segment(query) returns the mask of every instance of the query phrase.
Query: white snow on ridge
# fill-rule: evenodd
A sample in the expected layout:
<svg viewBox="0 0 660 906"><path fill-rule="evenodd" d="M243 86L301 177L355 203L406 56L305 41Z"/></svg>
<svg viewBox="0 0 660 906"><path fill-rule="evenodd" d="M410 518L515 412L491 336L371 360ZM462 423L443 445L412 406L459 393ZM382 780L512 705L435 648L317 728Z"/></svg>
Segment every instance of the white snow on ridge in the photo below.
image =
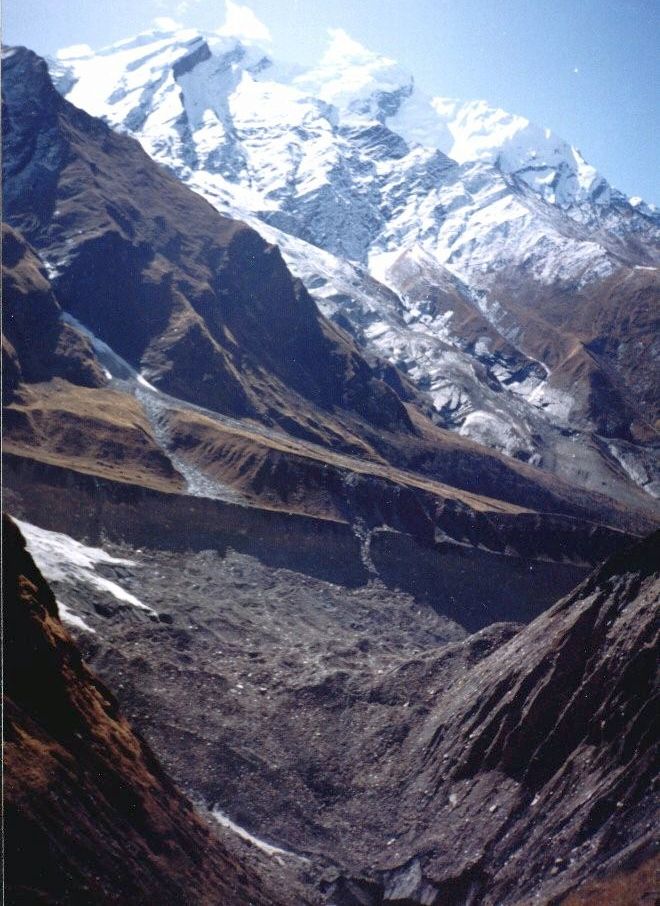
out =
<svg viewBox="0 0 660 906"><path fill-rule="evenodd" d="M65 582L73 585L84 584L111 595L121 602L152 614L156 612L118 584L98 574L95 570L98 564L133 566L135 562L127 559L114 557L102 549L85 545L65 534L44 529L22 520L15 520L26 540L28 549L47 581ZM67 615L72 623L71 612L67 609ZM75 615L78 620L83 619Z"/></svg>
<svg viewBox="0 0 660 906"><path fill-rule="evenodd" d="M431 102L438 115L446 121L454 141L447 152L451 158L459 162L481 161L497 165L504 173L517 175L547 201L562 206L578 203L588 198L599 183L605 184L595 168L586 163L580 152L549 130L537 126L524 117L490 106L485 100L463 102L436 97ZM609 190L599 194L597 204L608 204L610 199Z"/></svg>
<svg viewBox="0 0 660 906"><path fill-rule="evenodd" d="M441 293L459 292L505 341L531 363L517 318L497 289L510 272L539 299L549 285L578 291L625 265L651 269L653 242L660 234L653 207L613 191L574 147L548 130L482 101L463 101L424 94L396 61L367 49L341 30L331 30L328 49L311 69L272 60L264 46L270 37L250 10L230 1L228 23L213 33L194 32L170 21L153 31L92 53L81 47L60 55L53 76L64 95L140 141L147 152L223 213L245 221L280 248L289 268L304 282L326 316L335 318L372 351L403 369L434 406L442 425L533 463L547 444L563 444L560 428L569 427L577 404L571 396L548 385L549 369L526 368L519 380L513 358L504 362L481 341L472 350L457 333L461 322L448 301L436 309L422 283ZM159 441L186 480L188 493L232 499L172 450L164 410L171 402L96 340L95 351L111 376L133 383Z"/></svg>
<svg viewBox="0 0 660 906"><path fill-rule="evenodd" d="M412 78L393 60L377 54L361 45L340 28L329 29L329 44L319 64L294 79L294 84L302 90L336 107L339 111L377 114L376 104L378 94L389 94L402 91L407 94L412 88Z"/></svg>
<svg viewBox="0 0 660 906"><path fill-rule="evenodd" d="M597 277L607 268L605 248L584 241L594 233L574 234L574 224L595 224L613 197L609 186L570 144L526 119L481 102L427 96L395 61L365 48L340 29L331 30L328 48L317 65L308 70L275 62L263 52L268 32L247 8L230 3L228 24L213 34L169 25L171 30L146 33L91 54L68 50L58 59L58 83L68 99L137 138L148 152L223 211L244 209L337 255L364 264L379 253L420 244L469 281L485 271L523 264L541 282L590 279L584 265ZM566 214L561 219L525 201L526 189ZM617 221L622 231L651 228L647 222L630 225L620 216ZM631 200L634 219L644 217L649 207ZM462 165L454 168L439 151Z"/></svg>

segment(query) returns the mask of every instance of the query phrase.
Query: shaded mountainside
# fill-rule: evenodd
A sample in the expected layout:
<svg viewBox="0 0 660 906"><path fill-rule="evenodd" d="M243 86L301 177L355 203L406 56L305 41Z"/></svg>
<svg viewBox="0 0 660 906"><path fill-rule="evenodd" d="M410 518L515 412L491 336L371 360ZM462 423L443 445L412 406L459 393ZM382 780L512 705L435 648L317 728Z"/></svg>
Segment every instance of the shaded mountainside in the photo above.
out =
<svg viewBox="0 0 660 906"><path fill-rule="evenodd" d="M4 739L4 817L5 895L12 904L175 904L266 904L280 902L266 894L257 878L224 849L165 774L149 747L136 735L122 715L114 696L86 667L77 648L59 620L56 600L25 548L25 543L13 520L3 518Z"/></svg>
<svg viewBox="0 0 660 906"><path fill-rule="evenodd" d="M22 47L3 53L3 247L4 487L28 544L10 519L4 521L5 771L7 888L16 903L255 904L311 902L347 906L518 906L613 890L628 876L646 897L655 843L657 755L658 536L631 542L657 525L651 490L655 269L650 243L658 217L595 182L565 208L517 169L505 171L486 160L459 165L393 131L415 88L321 102L295 91L286 95L316 138L361 151L305 193L294 179L272 197L271 170L247 158L293 128L274 103L265 132L258 109L221 142L208 116L193 140L191 99L200 74L259 100L273 65L232 40L224 70L207 44L190 35L172 51L167 34L152 59L147 35L125 44L128 71L151 80L142 101L166 112L168 98L189 106L155 135L161 163L210 133L219 151L207 184L201 157L190 162L189 183L229 210L236 198L218 194L226 168L235 165L236 187L252 167L272 208L250 212L268 235L222 213L151 159L135 141L73 106L54 89L43 60ZM110 95L134 125L140 118L132 89ZM604 194L627 223L608 239ZM304 243L310 237L338 253L360 248L350 265ZM382 65L351 41L347 63ZM357 172L365 178L361 202L343 203ZM315 306L313 284L322 291L327 318ZM592 179L578 158L574 178ZM469 218L485 228L471 241ZM380 172L377 199L367 184Z"/></svg>
<svg viewBox="0 0 660 906"><path fill-rule="evenodd" d="M315 406L325 411L330 423L335 409L373 424L405 431L413 430L404 407L390 388L376 377L350 339L322 317L302 284L291 277L278 251L243 224L218 215L211 206L153 163L134 140L114 134L106 125L71 106L53 88L44 62L27 50L19 49L5 53L3 77L5 216L36 247L47 264L61 305L165 391L230 414L280 421L303 433Z"/></svg>
<svg viewBox="0 0 660 906"><path fill-rule="evenodd" d="M19 233L4 223L2 227L3 367L3 406L4 450L30 450L46 461L63 462L88 471L112 475L118 479L143 481L162 488L182 489L183 481L157 443L150 425L137 401L113 388L87 336L62 318L62 311L41 261Z"/></svg>
<svg viewBox="0 0 660 906"><path fill-rule="evenodd" d="M94 388L102 387L107 382L87 339L71 326L61 321L61 309L55 297L41 261L20 234L6 224L2 224L3 360L3 404L12 401L21 382L34 383L60 377L76 385Z"/></svg>
<svg viewBox="0 0 660 906"><path fill-rule="evenodd" d="M396 902L411 903L499 904L560 901L566 892L598 876L635 870L657 852L656 830L659 723L657 674L660 535L656 535L608 561L566 598L469 669L448 676L447 670L421 731L412 733L396 754L407 769L397 772L401 799L392 812L384 812L381 828L397 826L390 852L371 884L339 880L335 902L345 904ZM649 893L653 885L648 868L638 873L639 891ZM394 690L398 681L391 677L387 685Z"/></svg>

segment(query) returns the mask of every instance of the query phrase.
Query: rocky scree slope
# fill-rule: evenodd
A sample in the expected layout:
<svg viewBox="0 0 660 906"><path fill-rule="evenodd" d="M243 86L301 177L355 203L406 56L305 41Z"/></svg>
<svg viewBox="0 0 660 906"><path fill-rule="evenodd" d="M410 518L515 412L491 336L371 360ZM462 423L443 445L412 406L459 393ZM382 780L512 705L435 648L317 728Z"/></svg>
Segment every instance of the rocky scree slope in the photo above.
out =
<svg viewBox="0 0 660 906"><path fill-rule="evenodd" d="M656 536L609 561L557 605L491 652L468 669L442 672L442 684L429 703L429 713L389 758L388 780L398 791L396 804L387 798L376 823L383 835L393 828L392 841L384 851L370 843L370 856L380 864L369 881L339 879L333 887L335 903L426 903L495 904L560 901L566 892L594 877L634 869L658 853L655 831L658 760L657 680L659 579L657 569L660 538ZM396 674L385 681L389 695L396 695ZM401 670L401 681L418 667L411 665ZM477 645L477 636L463 645ZM449 660L449 651L437 656Z"/></svg>
<svg viewBox="0 0 660 906"><path fill-rule="evenodd" d="M236 416L367 459L401 466L477 493L486 493L526 506L633 527L622 510L605 499L574 490L432 425L416 402L415 392L392 367L369 365L347 334L321 316L307 292L288 272L276 248L265 243L251 228L225 217L154 164L135 143L65 102L52 87L43 61L22 48L5 51L3 90L6 193L5 212L15 229L23 229L45 263L45 273L68 320L90 340L97 357L104 351L106 365L119 365L135 385L147 379L171 397L208 407L208 412ZM158 482L181 487L178 459L156 464ZM142 429L143 445L149 448L172 430L152 420ZM185 451L195 441L179 433L178 444ZM75 406L70 398L62 408Z"/></svg>
<svg viewBox="0 0 660 906"><path fill-rule="evenodd" d="M438 421L482 442L597 488L607 482L608 472L656 492L654 445L657 392L657 324L659 215L654 208L614 190L576 150L553 134L485 103L427 97L395 62L368 50L337 30L320 64L311 70L279 64L256 44L233 38L165 27L100 50L64 50L50 67L61 91L75 103L138 138L149 153L223 210L246 216L267 236L275 226L285 259L329 313L337 312L371 348L407 369L419 387L428 391ZM397 301L394 313L368 277L385 282ZM419 274L414 288L409 285L410 266ZM565 432L577 432L578 443L566 443Z"/></svg>
<svg viewBox="0 0 660 906"><path fill-rule="evenodd" d="M284 902L269 895L257 877L225 850L163 771L149 746L130 728L110 690L91 673L59 619L57 601L25 548L24 540L13 520L3 517L3 578L4 684L3 689L5 894L11 903L86 904L137 903L264 904Z"/></svg>
<svg viewBox="0 0 660 906"><path fill-rule="evenodd" d="M658 538L652 538L611 559L569 595L526 627L501 622L466 637L467 603L451 586L451 577L476 568L466 552L444 553L443 570L426 596L418 590L432 564L418 551L406 552L416 579L409 587L374 575L367 585L346 574L315 576L305 565L260 557L257 544L226 537L219 549L178 551L120 545L95 578L61 570L47 550L65 550L66 538L26 526L31 547L48 571L58 566L55 587L68 612L84 622L73 627L87 657L102 677L118 680L122 706L190 796L288 854L281 869L271 864L269 876L291 877L304 886L311 900L350 904L394 902L476 904L554 902L595 876L638 870L654 852L657 803L653 788L657 772L657 722ZM385 537L372 539L372 557L393 561L397 551ZM124 599L136 594L150 612ZM349 566L346 546L340 562Z"/></svg>

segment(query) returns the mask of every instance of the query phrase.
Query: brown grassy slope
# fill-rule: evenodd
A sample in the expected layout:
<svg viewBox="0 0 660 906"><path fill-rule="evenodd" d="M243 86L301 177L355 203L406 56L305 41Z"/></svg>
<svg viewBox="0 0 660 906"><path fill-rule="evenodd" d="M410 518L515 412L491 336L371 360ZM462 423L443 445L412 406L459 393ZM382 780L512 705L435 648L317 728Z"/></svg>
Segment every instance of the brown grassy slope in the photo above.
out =
<svg viewBox="0 0 660 906"><path fill-rule="evenodd" d="M660 386L657 367L659 318L660 282L657 269L622 266L609 276L581 287L570 285L547 286L528 281L519 275L509 274L498 277L491 293L506 310L510 310L521 327L519 339L525 349L546 363L553 371L550 384L575 395L582 418L594 424L601 434L633 438L643 442L657 440L658 402Z"/></svg>
<svg viewBox="0 0 660 906"><path fill-rule="evenodd" d="M5 516L3 538L4 585L3 606L5 654L4 694L5 894L11 904L155 904L265 904L275 902L262 891L259 881L224 850L163 772L154 755L123 718L111 693L85 666L77 649L58 619L56 601L24 546L24 541L14 523Z"/></svg>
<svg viewBox="0 0 660 906"><path fill-rule="evenodd" d="M72 326L61 321L61 309L40 259L19 233L4 223L2 227L3 285L3 412L4 449L8 452L23 453L46 462L71 466L79 470L170 490L183 489L183 481L156 442L150 425L138 403L129 395L109 389L103 371L87 338Z"/></svg>
<svg viewBox="0 0 660 906"><path fill-rule="evenodd" d="M139 403L131 395L110 389L92 389L76 386L57 378L47 383L22 385L13 401L4 411L5 427L4 451L26 455L43 462L70 467L79 471L164 490L183 491L184 482L154 438L152 429Z"/></svg>
<svg viewBox="0 0 660 906"><path fill-rule="evenodd" d="M273 494L273 501L282 500L287 493L294 495L304 490L297 486L295 474L302 474L315 468L319 475L333 468L357 475L369 475L384 479L398 485L420 489L446 499L461 501L475 510L507 513L530 512L526 508L454 488L418 474L393 467L383 460L361 459L300 442L282 435L268 437L251 432L249 425L242 428L226 428L203 414L190 411L173 412L170 419L173 441L176 448L188 451L193 461L203 467L208 474L259 498L263 497L262 492ZM260 470L264 467L275 476L279 471L282 481L278 484L260 480ZM291 472L291 481L286 475Z"/></svg>
<svg viewBox="0 0 660 906"><path fill-rule="evenodd" d="M445 504L479 514L556 513L601 522L623 532L651 531L655 523L601 496L576 489L558 480L545 481L546 475L522 463L516 472L497 454L439 430L411 408L411 415L421 436L408 437L403 446L406 455L358 457L281 435L264 436L247 423L243 426L225 425L205 413L172 409L167 420L174 448L211 477L235 488L258 504L343 519L369 485L369 492L362 498L367 510L373 513L382 497L375 485L387 486L401 499L412 494L418 502L424 498L434 498L436 515L440 517ZM384 432L381 438L383 445L396 442Z"/></svg>

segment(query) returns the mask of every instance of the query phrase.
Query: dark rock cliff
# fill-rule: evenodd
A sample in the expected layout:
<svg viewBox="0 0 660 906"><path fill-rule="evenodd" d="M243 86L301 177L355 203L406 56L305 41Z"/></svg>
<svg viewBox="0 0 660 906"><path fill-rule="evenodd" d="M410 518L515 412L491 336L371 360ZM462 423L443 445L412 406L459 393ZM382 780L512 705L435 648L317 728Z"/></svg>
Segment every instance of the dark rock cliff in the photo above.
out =
<svg viewBox="0 0 660 906"><path fill-rule="evenodd" d="M638 869L657 853L656 831L659 722L657 669L660 538L657 534L624 553L614 556L563 600L469 668L451 673L446 652L442 686L420 731L419 726L396 754L407 769L397 772L401 786L390 818L392 855L382 860L382 871L361 879L339 878L332 889L336 904L486 904L557 903L570 891L599 877ZM462 644L475 646L476 636Z"/></svg>
<svg viewBox="0 0 660 906"><path fill-rule="evenodd" d="M44 61L23 47L10 50L3 61L3 174L7 188L4 201L5 216L53 267L53 282L62 305L134 365L148 368L152 380L173 394L233 415L251 415L296 426L295 409L312 404L327 413L345 410L375 426L413 432L405 406L362 357L351 340L322 317L302 284L292 278L278 251L247 226L218 214L209 204L151 161L135 140L113 133L105 124L70 105L53 88Z"/></svg>
<svg viewBox="0 0 660 906"><path fill-rule="evenodd" d="M3 401L9 402L21 382L47 381L54 377L61 377L75 384L90 387L101 387L107 382L89 343L76 329L60 320L61 311L41 262L20 234L4 223L2 229L3 365Z"/></svg>

